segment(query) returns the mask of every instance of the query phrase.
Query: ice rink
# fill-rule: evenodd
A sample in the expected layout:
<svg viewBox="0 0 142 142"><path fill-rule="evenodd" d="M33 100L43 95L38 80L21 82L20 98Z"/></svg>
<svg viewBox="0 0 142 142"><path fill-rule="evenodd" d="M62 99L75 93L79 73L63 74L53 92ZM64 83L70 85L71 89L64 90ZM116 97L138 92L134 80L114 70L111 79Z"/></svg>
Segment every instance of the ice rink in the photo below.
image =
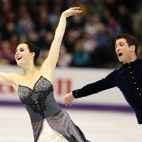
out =
<svg viewBox="0 0 142 142"><path fill-rule="evenodd" d="M92 142L142 142L142 126L138 124L134 113L130 112L126 112L102 111L92 111L74 110L66 109L66 110L70 115L75 124L79 126L85 134L88 140ZM24 107L7 107L1 106L0 109L0 142L33 142L33 139L32 130L29 117L27 112Z"/></svg>

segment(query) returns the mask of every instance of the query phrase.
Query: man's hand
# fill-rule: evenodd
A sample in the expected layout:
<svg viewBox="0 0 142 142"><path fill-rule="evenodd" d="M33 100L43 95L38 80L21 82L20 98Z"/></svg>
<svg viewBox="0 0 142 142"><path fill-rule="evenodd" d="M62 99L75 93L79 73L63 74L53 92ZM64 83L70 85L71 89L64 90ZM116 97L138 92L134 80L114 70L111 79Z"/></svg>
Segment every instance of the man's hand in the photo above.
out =
<svg viewBox="0 0 142 142"><path fill-rule="evenodd" d="M67 105L71 106L75 98L73 96L71 91L70 93L66 94L64 98L64 99L61 104L65 104L67 107Z"/></svg>

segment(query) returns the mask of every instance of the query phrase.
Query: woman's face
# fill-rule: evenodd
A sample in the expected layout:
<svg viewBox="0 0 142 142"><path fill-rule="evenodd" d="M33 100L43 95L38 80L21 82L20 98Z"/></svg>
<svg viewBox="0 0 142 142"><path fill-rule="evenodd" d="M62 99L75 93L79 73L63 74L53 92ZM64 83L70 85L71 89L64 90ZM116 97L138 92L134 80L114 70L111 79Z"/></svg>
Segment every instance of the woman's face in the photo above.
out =
<svg viewBox="0 0 142 142"><path fill-rule="evenodd" d="M21 43L23 44L20 44L18 45L16 50L15 53L15 59L17 63L18 66L21 66L25 64L29 63L30 59L31 59L32 55L29 50L27 44Z"/></svg>

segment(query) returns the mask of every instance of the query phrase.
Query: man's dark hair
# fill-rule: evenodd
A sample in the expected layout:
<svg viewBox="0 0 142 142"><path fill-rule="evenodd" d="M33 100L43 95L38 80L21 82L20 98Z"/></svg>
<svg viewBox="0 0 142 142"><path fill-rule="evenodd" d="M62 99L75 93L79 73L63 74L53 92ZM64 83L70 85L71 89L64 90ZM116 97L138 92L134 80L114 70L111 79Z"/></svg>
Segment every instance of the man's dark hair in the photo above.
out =
<svg viewBox="0 0 142 142"><path fill-rule="evenodd" d="M35 54L34 59L34 63L36 66L37 58L39 57L40 49L31 43L29 42L23 42L20 44L27 44L28 48L30 52L34 52Z"/></svg>
<svg viewBox="0 0 142 142"><path fill-rule="evenodd" d="M127 34L123 33L125 34L118 34L116 37L115 41L122 38L126 39L126 41L128 44L128 46L134 45L135 47L135 52L137 56L138 41L137 40L133 35Z"/></svg>

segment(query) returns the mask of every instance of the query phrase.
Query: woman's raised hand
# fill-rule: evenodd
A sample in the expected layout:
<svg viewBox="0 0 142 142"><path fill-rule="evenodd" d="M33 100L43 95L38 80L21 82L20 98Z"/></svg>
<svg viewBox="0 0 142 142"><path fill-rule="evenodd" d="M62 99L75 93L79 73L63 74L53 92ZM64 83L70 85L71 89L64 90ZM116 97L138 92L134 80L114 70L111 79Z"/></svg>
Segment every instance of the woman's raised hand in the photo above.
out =
<svg viewBox="0 0 142 142"><path fill-rule="evenodd" d="M80 9L80 7L74 7L70 8L63 12L63 14L67 17L74 15L76 15L82 12Z"/></svg>

